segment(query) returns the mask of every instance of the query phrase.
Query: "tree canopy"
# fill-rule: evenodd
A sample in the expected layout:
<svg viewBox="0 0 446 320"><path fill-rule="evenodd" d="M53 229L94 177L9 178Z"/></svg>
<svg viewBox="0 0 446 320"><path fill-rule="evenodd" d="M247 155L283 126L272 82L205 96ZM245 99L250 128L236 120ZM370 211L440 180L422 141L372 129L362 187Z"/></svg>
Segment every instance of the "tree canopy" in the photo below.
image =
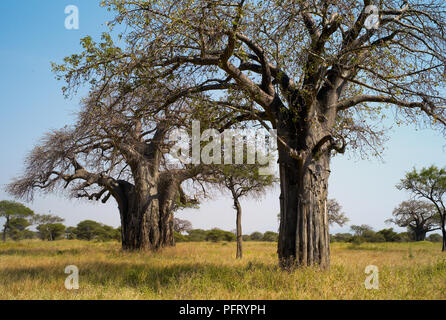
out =
<svg viewBox="0 0 446 320"><path fill-rule="evenodd" d="M415 168L411 171L407 172L405 176L397 186L398 189L402 190L406 190L413 194L415 197L429 201L435 208L440 219L440 223L443 239L443 246L442 250L446 252L446 173L446 169L437 167L432 165L431 167L423 168L418 172Z"/></svg>

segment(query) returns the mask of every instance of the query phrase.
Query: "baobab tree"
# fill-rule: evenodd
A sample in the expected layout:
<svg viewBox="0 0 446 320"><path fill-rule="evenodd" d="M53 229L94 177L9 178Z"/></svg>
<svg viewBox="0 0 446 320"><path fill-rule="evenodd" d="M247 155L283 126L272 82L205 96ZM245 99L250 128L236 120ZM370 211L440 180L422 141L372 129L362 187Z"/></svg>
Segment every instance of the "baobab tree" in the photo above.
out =
<svg viewBox="0 0 446 320"><path fill-rule="evenodd" d="M411 200L407 201L404 201L397 207L393 211L393 216L394 218L386 220L386 223L393 223L400 227L404 227L414 234L416 241L424 241L426 237L426 233L441 229L440 226L440 217L434 205L425 201L415 200Z"/></svg>
<svg viewBox="0 0 446 320"><path fill-rule="evenodd" d="M200 167L181 168L171 169L165 159L169 144L165 139L170 129L178 128L177 124L187 124L187 119L182 117L183 113L177 108L174 114L170 115L164 111L162 119L158 120L156 102L147 98L148 88L121 93L116 86L101 87L100 95L93 91L84 102L77 121L74 125L50 132L42 140L30 153L25 162L26 166L24 175L11 183L7 189L9 193L19 198L32 199L36 190L51 192L57 189L70 189L72 197L107 202L111 197L115 199L119 208L122 230L122 248L129 250L156 250L165 246L174 245L174 233L173 208L178 198L187 203L188 198L181 186L184 181L202 174Z"/></svg>
<svg viewBox="0 0 446 320"><path fill-rule="evenodd" d="M374 4L371 0L306 1L184 0L104 0L105 4L116 10L117 18L109 25L126 24L128 48L107 50L105 55L99 54L95 47L87 46L85 53L68 58L65 65L55 67L68 82L68 88L98 69L120 60L138 72L140 81L163 78L174 83L187 78L192 88L212 87L218 97L225 97L222 108L231 107L238 112L231 118L235 122L253 120L265 127L277 129L281 192L281 219L278 254L280 265L285 268L297 266L318 265L326 268L329 264L329 225L326 208L328 183L331 157L349 148L379 152L383 128L377 127L383 109L389 110L386 115L396 115L395 120L427 125L442 129L446 124L445 100L441 93L445 83L445 3L441 0L382 1ZM178 94L190 94L182 85ZM247 103L233 103L233 96ZM144 72L149 65L155 72ZM108 68L112 74L118 69Z"/></svg>
<svg viewBox="0 0 446 320"><path fill-rule="evenodd" d="M411 171L406 173L405 177L400 182L397 186L398 189L408 191L417 198L426 200L433 205L439 218L439 222L442 233L443 240L442 251L446 251L446 168L439 168L435 166L429 166L431 167L423 168L418 172L415 168Z"/></svg>

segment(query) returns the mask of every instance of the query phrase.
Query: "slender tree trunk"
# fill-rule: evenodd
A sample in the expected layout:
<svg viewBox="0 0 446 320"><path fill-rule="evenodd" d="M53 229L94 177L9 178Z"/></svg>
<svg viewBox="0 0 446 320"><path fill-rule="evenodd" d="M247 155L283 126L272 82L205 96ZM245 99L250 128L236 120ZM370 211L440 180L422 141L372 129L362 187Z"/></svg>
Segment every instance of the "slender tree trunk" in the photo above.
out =
<svg viewBox="0 0 446 320"><path fill-rule="evenodd" d="M3 242L6 242L6 231L9 227L9 216L6 216L6 221L4 225L3 232Z"/></svg>
<svg viewBox="0 0 446 320"><path fill-rule="evenodd" d="M242 215L242 209L239 201L236 197L234 200L234 206L236 210L236 230L237 250L236 257L237 259L241 259L243 255L242 252L242 240L243 242L242 233L242 225L241 221Z"/></svg>
<svg viewBox="0 0 446 320"><path fill-rule="evenodd" d="M281 189L281 219L280 223L278 252L280 266L285 269L291 269L297 266L305 266L318 265L322 268L328 268L330 263L329 230L328 218L326 205L329 173L330 154L328 153L315 157L311 154L304 156L301 161L291 158L285 148L279 146L279 154ZM294 142L290 141L290 146Z"/></svg>
<svg viewBox="0 0 446 320"><path fill-rule="evenodd" d="M445 224L446 216L443 214L441 218L441 222L442 238L442 252L445 252L446 250L446 231Z"/></svg>

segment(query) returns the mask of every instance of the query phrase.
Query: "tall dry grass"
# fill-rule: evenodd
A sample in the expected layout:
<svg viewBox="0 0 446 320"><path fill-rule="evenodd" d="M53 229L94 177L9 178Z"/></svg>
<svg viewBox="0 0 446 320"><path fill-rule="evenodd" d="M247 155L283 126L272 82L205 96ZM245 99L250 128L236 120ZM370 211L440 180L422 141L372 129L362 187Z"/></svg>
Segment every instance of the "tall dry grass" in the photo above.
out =
<svg viewBox="0 0 446 320"><path fill-rule="evenodd" d="M281 271L277 266L276 243L244 243L244 259L240 261L235 260L235 243L182 243L158 253L131 253L121 252L119 243L96 243L77 241L60 241L52 243L37 241L0 244L0 299L7 299L446 299L446 255L441 253L440 245L427 242L418 243L372 244L353 245L336 243L331 246L331 270L322 271L316 268L303 268L291 273ZM63 286L67 275L63 272L67 265L76 265L80 272L80 290L69 291ZM367 276L364 272L366 265L376 265L379 269L379 290L366 290L364 282Z"/></svg>

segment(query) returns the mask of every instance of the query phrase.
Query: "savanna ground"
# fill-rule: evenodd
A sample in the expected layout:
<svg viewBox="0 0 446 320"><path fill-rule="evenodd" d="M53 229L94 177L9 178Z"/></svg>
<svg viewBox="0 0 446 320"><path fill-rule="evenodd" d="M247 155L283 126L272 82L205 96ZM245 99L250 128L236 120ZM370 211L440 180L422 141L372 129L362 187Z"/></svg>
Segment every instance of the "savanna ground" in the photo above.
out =
<svg viewBox="0 0 446 320"><path fill-rule="evenodd" d="M276 243L244 243L244 258L240 261L235 260L235 243L180 243L175 247L156 253L130 253L122 252L118 243L97 243L77 241L60 241L54 242L27 241L15 243L0 243L0 299L203 299L395 299L446 299L446 254L441 254L441 245L427 242L415 243L392 243L354 245L345 243L332 243L331 252L332 265L329 271L323 271L312 268L303 268L291 273L282 271L277 266ZM63 284L67 276L64 272L66 265L76 265L79 269L79 290L68 291ZM366 265L376 265L379 269L379 290L366 290L364 283L367 276L364 272Z"/></svg>

